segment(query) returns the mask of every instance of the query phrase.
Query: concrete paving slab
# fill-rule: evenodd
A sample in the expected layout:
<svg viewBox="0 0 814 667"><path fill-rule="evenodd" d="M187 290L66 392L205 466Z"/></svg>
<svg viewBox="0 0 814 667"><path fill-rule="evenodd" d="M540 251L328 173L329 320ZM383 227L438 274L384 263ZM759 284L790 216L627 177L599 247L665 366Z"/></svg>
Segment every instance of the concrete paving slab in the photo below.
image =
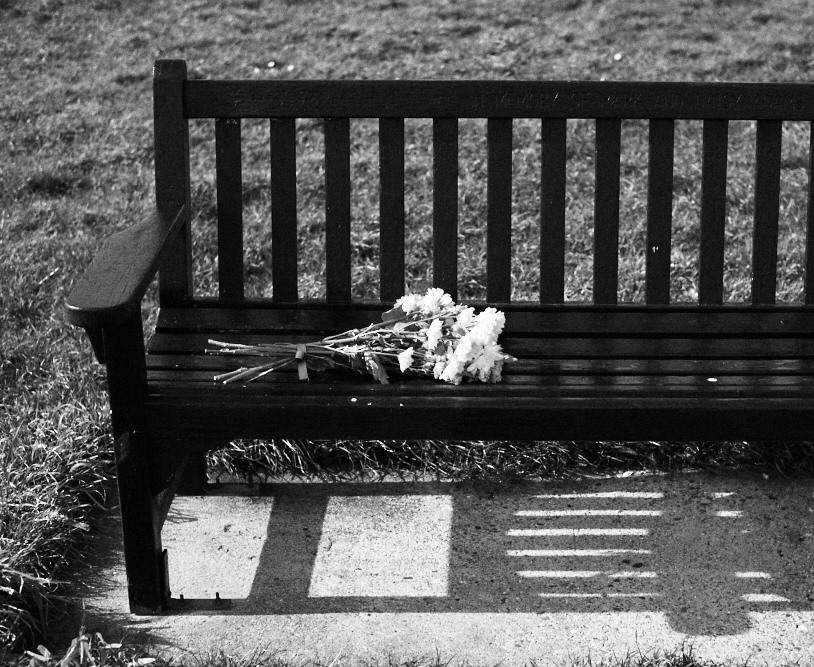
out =
<svg viewBox="0 0 814 667"><path fill-rule="evenodd" d="M410 482L272 484L252 494L176 498L162 536L169 555L172 596L185 596L184 609L158 617L131 616L127 609L125 581L121 562L108 569L109 590L89 602L94 619L112 618L171 651L200 653L211 649L240 654L264 648L286 657L352 664L439 657L454 664L567 665L574 658L597 660L692 645L696 657L753 664L814 663L814 482L724 475L685 474L516 484ZM214 594L231 599L230 609L215 609Z"/></svg>
<svg viewBox="0 0 814 667"><path fill-rule="evenodd" d="M448 555L452 514L452 495L331 496L328 501L307 596L321 598L354 597L445 597L448 589Z"/></svg>

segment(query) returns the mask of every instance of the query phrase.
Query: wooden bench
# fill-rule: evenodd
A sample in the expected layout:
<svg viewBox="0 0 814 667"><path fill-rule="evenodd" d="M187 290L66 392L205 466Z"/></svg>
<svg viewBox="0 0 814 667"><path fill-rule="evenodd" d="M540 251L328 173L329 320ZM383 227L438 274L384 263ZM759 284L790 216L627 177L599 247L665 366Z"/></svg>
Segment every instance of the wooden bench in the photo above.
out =
<svg viewBox="0 0 814 667"><path fill-rule="evenodd" d="M613 440L808 439L814 430L814 215L808 207L804 303L776 304L782 121L814 119L814 84L638 83L603 82L237 81L188 80L183 60L155 64L154 97L156 210L146 221L110 238L67 299L67 320L88 330L97 358L107 365L131 610L156 614L171 604L160 528L178 484L200 485L202 453L237 438L527 440ZM306 383L297 382L296 372L273 374L251 385L214 383L212 373L239 365L239 360L204 355L207 339L305 341L373 322L405 291L404 118L432 119L434 284L458 297L458 118L487 118L488 213L486 222L487 302L506 311L505 349L519 360L505 368L503 383L450 385L421 379L396 379L386 387L364 376L330 371ZM378 119L380 164L380 302L351 300L349 118ZM512 118L542 122L540 300L534 303L511 302ZM670 271L675 119L702 119L703 137L698 304L670 304ZM595 166L593 302L565 303L566 119L595 119ZM271 119L271 175L272 299L244 298L241 168L241 119ZM326 217L326 299L318 301L297 300L297 237L296 118L324 118ZM723 303L728 120L757 120L751 303ZM647 209L646 302L617 304L620 191L620 128L622 119L648 119ZM219 296L194 298L191 261L189 120L216 119ZM159 276L160 315L146 355L140 303L156 272Z"/></svg>

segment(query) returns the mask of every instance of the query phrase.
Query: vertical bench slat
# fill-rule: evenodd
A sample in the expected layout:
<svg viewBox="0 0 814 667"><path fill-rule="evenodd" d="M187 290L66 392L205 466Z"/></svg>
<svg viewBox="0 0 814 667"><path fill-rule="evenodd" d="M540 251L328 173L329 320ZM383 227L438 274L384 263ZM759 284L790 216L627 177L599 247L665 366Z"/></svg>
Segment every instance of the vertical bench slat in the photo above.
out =
<svg viewBox="0 0 814 667"><path fill-rule="evenodd" d="M292 302L298 299L297 273L297 251L296 150L295 118L272 118L270 122L270 164L272 260L272 296L274 301Z"/></svg>
<svg viewBox="0 0 814 667"><path fill-rule="evenodd" d="M458 118L434 118L433 124L433 284L451 295L453 299L457 299L457 239L458 217Z"/></svg>
<svg viewBox="0 0 814 667"><path fill-rule="evenodd" d="M381 192L380 199L380 299L385 302L393 302L405 293L405 263L404 244L405 240L404 155L404 118L380 118L379 123L380 175Z"/></svg>
<svg viewBox="0 0 814 667"><path fill-rule="evenodd" d="M244 297L243 268L242 170L241 165L241 128L240 119L216 119L216 185L217 193L219 293L220 300L226 302L241 301Z"/></svg>
<svg viewBox="0 0 814 667"><path fill-rule="evenodd" d="M668 304L670 297L670 255L672 212L674 145L674 119L651 119L649 129L649 153L646 268L646 304Z"/></svg>
<svg viewBox="0 0 814 667"><path fill-rule="evenodd" d="M189 129L187 120L183 114L183 89L187 74L186 62L175 60L160 60L155 62L154 75L154 118L156 199L158 207L180 203L186 205L183 212L184 220L182 230L169 247L162 263L159 278L160 299L163 306L168 307L181 305L188 302L192 296L192 266L190 210Z"/></svg>
<svg viewBox="0 0 814 667"><path fill-rule="evenodd" d="M509 302L511 292L511 202L512 180L512 118L488 118L487 123L487 246L486 254L487 264L487 299L496 302Z"/></svg>
<svg viewBox="0 0 814 667"><path fill-rule="evenodd" d="M700 217L701 229L700 252L699 303L703 305L723 304L724 245L725 233L728 121L719 119L706 119L703 124L703 142L701 208Z"/></svg>
<svg viewBox="0 0 814 667"><path fill-rule="evenodd" d="M326 118L325 123L325 176L326 198L326 290L327 300L335 302L350 301L351 295L350 190L350 161L349 118Z"/></svg>
<svg viewBox="0 0 814 667"><path fill-rule="evenodd" d="M782 122L775 120L757 121L756 152L755 200L753 244L752 304L771 304L775 302L776 294L777 259L782 126Z"/></svg>
<svg viewBox="0 0 814 667"><path fill-rule="evenodd" d="M565 250L565 190L566 168L566 118L553 118L541 120L541 219L540 242L540 303L561 304L564 300Z"/></svg>
<svg viewBox="0 0 814 667"><path fill-rule="evenodd" d="M809 173L808 192L806 238L805 298L805 303L809 305L814 304L814 121L809 124L810 137L809 156Z"/></svg>
<svg viewBox="0 0 814 667"><path fill-rule="evenodd" d="M618 297L619 217L621 123L620 119L596 119L595 136L596 151L595 172L594 234L593 299L595 304L608 305L616 305Z"/></svg>

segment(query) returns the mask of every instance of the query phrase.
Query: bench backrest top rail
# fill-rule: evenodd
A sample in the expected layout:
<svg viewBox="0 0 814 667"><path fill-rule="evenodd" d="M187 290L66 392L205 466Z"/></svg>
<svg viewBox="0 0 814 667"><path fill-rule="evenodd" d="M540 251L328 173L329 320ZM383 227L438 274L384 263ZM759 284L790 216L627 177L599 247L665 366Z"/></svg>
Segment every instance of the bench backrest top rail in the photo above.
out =
<svg viewBox="0 0 814 667"><path fill-rule="evenodd" d="M814 120L814 83L738 83L566 81L236 81L189 80L185 86L184 114L189 118L347 117L356 118L506 117L511 118L644 118L758 120L765 119Z"/></svg>
<svg viewBox="0 0 814 667"><path fill-rule="evenodd" d="M723 304L729 121L756 121L753 186L751 304L768 306L776 301L783 130L783 121L814 121L814 83L772 83L453 81L272 81L188 80L184 61L158 61L155 68L156 200L190 203L189 119L215 119L218 228L219 300L224 304L248 303L244 297L241 118L261 118L270 120L271 268L273 302L297 302L298 202L296 118L321 118L324 122L325 259L326 302L347 304L352 300L351 233L352 185L350 119L378 118L380 201L379 223L380 301L390 303L405 292L405 118L432 118L432 283L458 297L459 173L459 118L486 118L486 302L511 302L512 278L513 119L533 118L539 122L539 303L564 304L566 236L567 119L594 120L593 303L598 306L616 305L619 280L621 122L628 119L647 119L646 196L646 306L670 304L676 120L702 121L698 305L709 306ZM193 301L189 220L161 270L161 305L180 306ZM814 305L814 208L812 204L814 135L811 131L805 222L805 305Z"/></svg>

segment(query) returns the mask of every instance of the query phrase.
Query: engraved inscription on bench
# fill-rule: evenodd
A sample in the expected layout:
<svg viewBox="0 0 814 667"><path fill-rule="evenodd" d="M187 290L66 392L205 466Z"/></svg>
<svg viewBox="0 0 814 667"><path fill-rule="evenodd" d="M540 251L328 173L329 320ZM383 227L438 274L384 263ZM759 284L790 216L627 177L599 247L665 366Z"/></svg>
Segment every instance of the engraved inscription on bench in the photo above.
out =
<svg viewBox="0 0 814 667"><path fill-rule="evenodd" d="M514 90L495 93L479 93L473 101L475 107L480 110L502 112L539 112L549 113L557 111L572 112L587 108L617 110L626 109L633 113L649 111L702 112L719 110L730 111L746 107L783 112L799 111L804 107L801 95L744 91L718 92L668 90L657 92L638 92L633 89L608 92L591 89L564 88L558 89L518 91Z"/></svg>

